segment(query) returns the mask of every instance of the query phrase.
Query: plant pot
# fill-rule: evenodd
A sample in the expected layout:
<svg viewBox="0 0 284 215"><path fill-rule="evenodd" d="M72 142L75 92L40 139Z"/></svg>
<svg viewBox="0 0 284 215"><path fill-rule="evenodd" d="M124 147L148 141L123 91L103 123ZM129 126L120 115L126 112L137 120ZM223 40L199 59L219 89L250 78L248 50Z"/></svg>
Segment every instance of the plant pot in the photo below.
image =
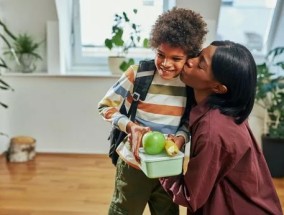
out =
<svg viewBox="0 0 284 215"><path fill-rule="evenodd" d="M30 54L21 54L19 57L20 65L21 63L20 67L20 71L24 73L29 73L33 72L36 68L35 63L36 58L32 55Z"/></svg>
<svg viewBox="0 0 284 215"><path fill-rule="evenodd" d="M121 75L123 71L119 68L122 62L126 60L126 58L122 56L109 56L108 58L108 62L109 68L112 73L112 74L117 75Z"/></svg>
<svg viewBox="0 0 284 215"><path fill-rule="evenodd" d="M277 178L284 177L284 139L276 138L271 138L268 136L262 136L262 146L263 152L271 174L271 176Z"/></svg>

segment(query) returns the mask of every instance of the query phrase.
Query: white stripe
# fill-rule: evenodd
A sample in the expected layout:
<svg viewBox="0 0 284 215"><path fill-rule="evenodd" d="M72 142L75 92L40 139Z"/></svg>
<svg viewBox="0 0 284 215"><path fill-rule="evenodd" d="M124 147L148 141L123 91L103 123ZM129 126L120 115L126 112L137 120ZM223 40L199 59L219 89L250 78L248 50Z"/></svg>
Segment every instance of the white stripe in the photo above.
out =
<svg viewBox="0 0 284 215"><path fill-rule="evenodd" d="M153 71L149 71L137 72L137 77L140 77L149 76L153 75L154 71L152 70Z"/></svg>
<svg viewBox="0 0 284 215"><path fill-rule="evenodd" d="M184 107L186 104L186 98L182 96L176 96L164 95L158 94L160 95L148 93L146 98L145 101L150 104L163 105L176 106L180 107L184 102Z"/></svg>

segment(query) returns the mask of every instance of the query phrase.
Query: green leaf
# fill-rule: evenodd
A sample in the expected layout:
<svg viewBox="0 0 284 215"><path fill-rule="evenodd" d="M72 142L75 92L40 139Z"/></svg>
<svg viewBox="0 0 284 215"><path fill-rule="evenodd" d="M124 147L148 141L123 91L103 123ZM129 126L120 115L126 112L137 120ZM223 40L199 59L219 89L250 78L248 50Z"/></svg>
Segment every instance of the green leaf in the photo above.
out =
<svg viewBox="0 0 284 215"><path fill-rule="evenodd" d="M133 58L129 58L131 59L128 59L128 61L123 61L120 66L120 68L119 66L120 70L125 71L132 65L136 63L135 62Z"/></svg>
<svg viewBox="0 0 284 215"><path fill-rule="evenodd" d="M7 108L9 107L5 104L1 102L0 101L0 105L5 108Z"/></svg>
<svg viewBox="0 0 284 215"><path fill-rule="evenodd" d="M11 88L6 82L0 79L0 83L9 88Z"/></svg>
<svg viewBox="0 0 284 215"><path fill-rule="evenodd" d="M129 22L130 21L126 13L127 12L123 12L123 15L125 22Z"/></svg>
<svg viewBox="0 0 284 215"><path fill-rule="evenodd" d="M8 36L14 40L16 39L16 36L12 33L11 32L4 23L0 20L0 26L2 26L5 32L6 32Z"/></svg>
<svg viewBox="0 0 284 215"><path fill-rule="evenodd" d="M149 39L145 38L144 37L143 44L144 49L145 48L149 48Z"/></svg>
<svg viewBox="0 0 284 215"><path fill-rule="evenodd" d="M8 67L5 61L0 57L0 67L2 67L8 69Z"/></svg>
<svg viewBox="0 0 284 215"><path fill-rule="evenodd" d="M109 49L111 50L113 47L112 42L113 41L109 39L105 39L105 46Z"/></svg>

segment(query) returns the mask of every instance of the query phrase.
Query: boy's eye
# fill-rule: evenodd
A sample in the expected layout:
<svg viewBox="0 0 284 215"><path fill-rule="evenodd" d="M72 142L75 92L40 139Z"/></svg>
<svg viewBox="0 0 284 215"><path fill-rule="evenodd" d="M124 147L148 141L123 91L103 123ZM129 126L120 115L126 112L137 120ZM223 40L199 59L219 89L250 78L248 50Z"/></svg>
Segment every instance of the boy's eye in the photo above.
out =
<svg viewBox="0 0 284 215"><path fill-rule="evenodd" d="M180 58L174 58L172 59L176 62L182 61L184 59Z"/></svg>
<svg viewBox="0 0 284 215"><path fill-rule="evenodd" d="M157 56L160 57L164 57L164 55L158 52L157 51Z"/></svg>

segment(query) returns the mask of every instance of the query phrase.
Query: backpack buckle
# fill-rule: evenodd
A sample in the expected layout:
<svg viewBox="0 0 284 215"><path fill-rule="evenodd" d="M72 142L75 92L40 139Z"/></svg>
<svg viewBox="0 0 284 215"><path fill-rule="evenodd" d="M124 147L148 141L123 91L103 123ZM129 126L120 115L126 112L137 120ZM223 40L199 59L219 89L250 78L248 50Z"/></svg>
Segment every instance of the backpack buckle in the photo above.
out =
<svg viewBox="0 0 284 215"><path fill-rule="evenodd" d="M139 93L135 92L133 94L133 100L135 101L139 101L140 95Z"/></svg>

